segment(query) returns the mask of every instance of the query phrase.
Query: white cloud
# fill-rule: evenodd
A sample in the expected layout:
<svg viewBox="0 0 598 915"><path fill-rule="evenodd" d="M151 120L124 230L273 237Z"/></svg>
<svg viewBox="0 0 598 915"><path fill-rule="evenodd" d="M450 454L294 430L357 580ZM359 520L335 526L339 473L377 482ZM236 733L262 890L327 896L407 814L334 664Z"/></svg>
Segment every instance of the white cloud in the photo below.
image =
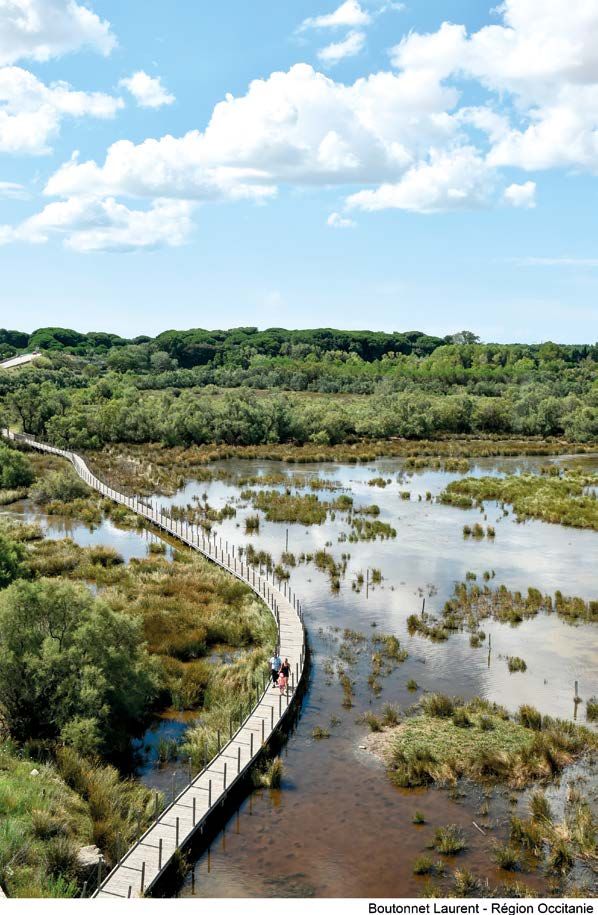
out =
<svg viewBox="0 0 598 915"><path fill-rule="evenodd" d="M584 0L506 0L496 11L496 23L469 34L463 25L446 23L430 34L410 33L391 50L393 70L376 72L345 85L303 63L251 82L244 95L228 95L214 106L208 125L179 137L167 135L137 143L122 139L109 147L103 161L80 161L77 154L50 177L44 190L47 196L104 200L115 198L169 199L174 201L267 200L283 185L342 187L350 208L368 210L394 208L421 213L485 206L503 201L515 206L534 206L536 182L502 174L505 167L531 170L557 167L598 169L598 4ZM45 146L67 111L65 99L91 110L91 96L63 87L64 99L49 106L33 101L34 129L25 121L5 126L6 110L0 107L0 148L17 147L37 149ZM365 10L355 2L342 4L331 13L305 21L304 28L353 30L330 46L327 64L343 58L349 39L360 44L366 24L355 21L363 13L372 19L386 7L382 2ZM118 100L95 94L96 104L119 105ZM20 103L8 117L23 116ZM469 104L472 85L477 104Z"/></svg>
<svg viewBox="0 0 598 915"><path fill-rule="evenodd" d="M228 96L215 107L205 132L194 130L179 138L166 136L136 144L122 140L110 146L104 163L69 161L49 179L45 193L57 196L80 194L177 197L189 199L240 198L263 198L272 195L279 184L348 184L377 182L394 179L431 147L449 143L460 126L445 110L457 100L456 92L433 81L413 79L402 74L378 73L348 85L335 81L302 63L285 72L272 73L266 80L254 80L243 97Z"/></svg>
<svg viewBox="0 0 598 915"><path fill-rule="evenodd" d="M116 40L110 29L110 23L101 19L87 6L71 0L0 0L0 65L13 63L21 59L44 61L86 46L107 56L116 44Z"/></svg>
<svg viewBox="0 0 598 915"><path fill-rule="evenodd" d="M365 32L352 31L341 41L332 43L323 48L318 51L318 57L321 62L328 66L333 66L348 57L354 56L362 50L365 44Z"/></svg>
<svg viewBox="0 0 598 915"><path fill-rule="evenodd" d="M111 118L123 105L123 101L98 91L90 93L73 90L67 83L61 82L47 86L31 73L19 67L1 67L0 72L0 152L41 154L48 151L48 143L58 133L62 118L89 116L100 118Z"/></svg>
<svg viewBox="0 0 598 915"><path fill-rule="evenodd" d="M337 212L332 212L327 219L327 225L333 228L338 228L343 229L356 227L356 222L348 217L343 216Z"/></svg>
<svg viewBox="0 0 598 915"><path fill-rule="evenodd" d="M129 77L121 80L119 84L130 92L138 103L140 107L153 108L157 108L171 104L175 101L175 97L166 90L159 77L152 77L143 71L137 71Z"/></svg>
<svg viewBox="0 0 598 915"><path fill-rule="evenodd" d="M6 181L0 181L0 197L19 199L26 197L27 193L23 185L19 183Z"/></svg>
<svg viewBox="0 0 598 915"><path fill-rule="evenodd" d="M536 183L532 181L527 181L522 184L513 183L506 188L503 195L505 201L514 207L523 208L534 208L536 205L535 192L536 194Z"/></svg>
<svg viewBox="0 0 598 915"><path fill-rule="evenodd" d="M347 27L354 28L368 25L372 20L370 13L363 9L357 0L346 0L342 4L331 13L305 19L300 26L300 30L304 30L313 28L317 29Z"/></svg>
<svg viewBox="0 0 598 915"><path fill-rule="evenodd" d="M0 244L15 241L26 241L32 243L43 243L53 236L62 237L66 247L79 252L93 252L104 251L121 252L181 245L188 239L193 227L191 216L194 204L184 201L154 200L148 209L131 209L109 197L103 200L79 197L50 203L39 213L29 218L15 228L0 225Z"/></svg>
<svg viewBox="0 0 598 915"><path fill-rule="evenodd" d="M460 147L453 152L433 151L428 162L418 163L407 171L398 183L384 184L374 190L363 190L347 198L347 206L367 211L373 211L392 208L421 213L432 213L441 211L483 206L487 204L492 184L492 176L482 158L473 147Z"/></svg>
<svg viewBox="0 0 598 915"><path fill-rule="evenodd" d="M486 26L469 36L463 26L444 23L437 32L426 35L412 33L393 49L392 59L395 66L408 69L425 68L444 78L458 76L476 80L497 97L486 106L488 111L498 103L514 122L502 136L490 135L489 162L495 167L514 166L529 170L577 166L598 172L598 4L589 0L505 0L497 10L502 16L501 24Z"/></svg>

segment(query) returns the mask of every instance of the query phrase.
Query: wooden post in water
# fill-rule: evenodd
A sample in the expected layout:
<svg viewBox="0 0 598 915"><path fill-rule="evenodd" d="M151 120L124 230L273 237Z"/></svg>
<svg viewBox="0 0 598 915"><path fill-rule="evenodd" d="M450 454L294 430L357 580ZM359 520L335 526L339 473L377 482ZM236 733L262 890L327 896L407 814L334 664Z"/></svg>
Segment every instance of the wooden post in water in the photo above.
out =
<svg viewBox="0 0 598 915"><path fill-rule="evenodd" d="M422 605L422 609L421 613L423 619L424 616L425 610L425 596L423 599Z"/></svg>

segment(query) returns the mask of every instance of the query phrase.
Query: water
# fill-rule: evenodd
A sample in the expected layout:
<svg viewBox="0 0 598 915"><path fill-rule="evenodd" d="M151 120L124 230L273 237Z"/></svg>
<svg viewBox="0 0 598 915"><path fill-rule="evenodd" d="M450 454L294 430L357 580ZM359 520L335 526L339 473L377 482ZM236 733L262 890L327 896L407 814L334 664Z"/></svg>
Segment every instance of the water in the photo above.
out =
<svg viewBox="0 0 598 915"><path fill-rule="evenodd" d="M368 730L356 720L363 711L391 702L407 708L415 700L405 683L414 677L421 689L496 700L513 710L525 702L558 717L584 719L583 704L577 711L573 700L575 679L583 699L598 691L598 662L594 627L566 623L555 614L538 616L515 627L484 620L483 629L492 636L492 652L470 646L468 633L455 633L447 642L435 643L407 633L406 618L426 603L426 610L439 613L456 584L473 570L481 583L483 570L495 570L492 583L526 591L529 585L595 600L598 535L531 520L521 525L493 504L485 505L486 520L479 512L424 501L428 491L435 495L460 474L426 471L404 475L400 460L380 460L368 466L312 465L298 469L274 462L226 462L220 466L243 475L281 471L326 478L348 489L356 505L378 504L379 518L397 529L396 540L338 544L338 533L349 530L341 515L319 527L261 522L259 536L244 534L244 517L255 512L250 506L238 509L236 517L216 526L221 539L265 549L278 561L289 529L289 550L296 554L328 548L338 560L342 551L351 556L339 593L332 593L327 576L309 564L291 570L291 585L302 596L313 655L311 682L297 729L284 750L285 774L282 790L257 792L245 802L212 846L194 865L194 872L181 891L181 896L414 896L420 894L426 879L412 874L413 858L425 852L434 828L452 822L463 826L470 848L449 867L466 866L493 884L510 879L491 863L492 842L505 836L510 812L526 812L524 795L513 804L499 791L490 804L491 829L483 836L472 822L488 823L478 815L481 798L474 793L457 801L441 790L401 791L390 785L382 765L360 746ZM350 675L356 678L354 708L345 710L337 678L328 686L323 664L336 653L333 627L395 634L409 653L408 660L382 681L383 693L376 699L367 684L367 665L361 661ZM197 483L191 481L170 500L180 506L205 493L215 509L238 497L238 490L227 482ZM546 459L479 460L472 472L477 475L533 471ZM496 540L463 540L462 525L476 521L496 527ZM355 591L350 583L368 568L382 570L383 584ZM510 653L525 658L527 673L509 674L505 657ZM314 726L330 727L329 740L314 740L311 735ZM538 890L543 884L537 873L517 876ZM411 823L415 808L425 813L427 825L419 827ZM384 489L367 485L377 475L393 481ZM577 461L589 470L598 467L596 457ZM338 492L320 491L319 499L333 500ZM412 493L409 502L399 496L407 488Z"/></svg>
<svg viewBox="0 0 598 915"><path fill-rule="evenodd" d="M425 501L427 491L435 495L460 474L427 471L404 475L402 461L384 459L365 466L326 464L296 467L267 461L227 461L218 466L243 476L280 471L334 481L352 495L355 505L379 505L379 519L397 528L396 540L338 544L338 534L349 529L342 514L318 527L261 522L259 536L245 534L244 518L255 510L238 507L237 516L216 526L222 540L268 550L278 562L289 531L289 550L297 554L327 548L338 559L343 551L351 556L338 594L331 591L328 577L310 564L291 570L291 585L302 598L312 651L312 674L301 717L284 750L285 775L281 791L258 791L248 798L195 867L181 892L181 896L418 896L428 879L412 875L413 858L425 852L435 826L459 823L470 847L447 867L466 866L493 885L511 878L491 864L492 843L505 837L510 812L526 813L524 794L513 805L501 790L490 800L490 817L480 815L481 793L473 791L460 799L438 790L402 791L391 785L380 762L361 747L368 729L356 721L362 712L391 702L407 708L423 690L489 698L514 710L525 701L554 716L584 720L583 703L577 710L573 702L575 680L584 699L598 692L598 658L594 626L569 624L554 615L540 615L514 627L486 620L482 627L492 638L492 652L470 646L468 633L454 633L447 642L435 643L407 633L406 619L426 602L426 610L438 614L465 572L495 571L492 583L526 591L529 586L595 600L598 534L532 521L520 524L490 503L483 514ZM354 707L345 710L337 678L328 683L324 664L337 653L336 627L354 629L370 637L374 632L395 633L410 657L381 682L384 691L376 699L367 683L368 657L364 652L350 675L355 679ZM79 543L112 545L128 559L146 554L148 534L120 530L107 520L91 531L86 525L40 516L49 536L71 536ZM142 740L139 776L148 784L169 792L172 776L185 779L180 764L155 767L159 739L180 737L190 721L167 714L154 722ZM214 509L238 499L238 488L228 482L190 482L169 501L182 506L205 494ZM479 460L473 474L535 471L546 459ZM496 540L463 540L462 525L478 522L495 526ZM383 583L356 591L350 583L369 568L381 569ZM527 673L509 674L505 658L513 653L527 660ZM553 459L590 470L598 469L597 457ZM534 888L545 888L538 874L516 875ZM316 741L311 735L314 727L329 727L331 739ZM368 486L368 480L380 476L393 481L384 489ZM414 810L425 813L426 826L412 825ZM332 501L340 492L323 490L318 498ZM405 686L412 677L421 689L414 695ZM409 502L399 496L406 488L412 493Z"/></svg>

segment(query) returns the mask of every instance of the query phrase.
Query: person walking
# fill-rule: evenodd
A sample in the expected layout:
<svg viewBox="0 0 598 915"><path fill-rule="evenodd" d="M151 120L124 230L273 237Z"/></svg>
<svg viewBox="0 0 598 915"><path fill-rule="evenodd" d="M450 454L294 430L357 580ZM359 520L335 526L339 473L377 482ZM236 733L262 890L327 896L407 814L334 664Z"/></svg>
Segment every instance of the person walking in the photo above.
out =
<svg viewBox="0 0 598 915"><path fill-rule="evenodd" d="M277 651L275 654L271 657L270 661L272 682L274 689L278 685L279 675L282 663L282 661Z"/></svg>
<svg viewBox="0 0 598 915"><path fill-rule="evenodd" d="M278 680L278 685L280 689L281 695L287 689L290 672L290 665L287 657L284 661L285 662L281 663L279 675Z"/></svg>

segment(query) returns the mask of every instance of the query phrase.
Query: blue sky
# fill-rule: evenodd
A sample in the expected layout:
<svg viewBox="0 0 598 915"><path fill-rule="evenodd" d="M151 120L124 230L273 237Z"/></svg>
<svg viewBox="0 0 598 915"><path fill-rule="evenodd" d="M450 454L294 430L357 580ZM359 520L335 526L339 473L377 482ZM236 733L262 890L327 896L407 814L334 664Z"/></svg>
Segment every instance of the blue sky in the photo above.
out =
<svg viewBox="0 0 598 915"><path fill-rule="evenodd" d="M47 324L151 335L169 327L328 326L449 333L468 327L486 340L589 342L598 338L598 255L595 224L598 159L598 8L581 0L508 0L499 11L479 0L359 0L269 0L208 2L149 0L0 0L0 325L29 330Z"/></svg>

